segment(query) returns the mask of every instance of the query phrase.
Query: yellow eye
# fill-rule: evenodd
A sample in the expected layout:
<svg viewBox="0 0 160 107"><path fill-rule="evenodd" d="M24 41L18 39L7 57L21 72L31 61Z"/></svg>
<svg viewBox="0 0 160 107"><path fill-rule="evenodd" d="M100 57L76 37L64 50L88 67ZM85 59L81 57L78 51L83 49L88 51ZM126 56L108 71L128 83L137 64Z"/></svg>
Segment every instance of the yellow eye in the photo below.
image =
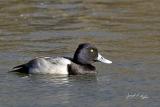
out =
<svg viewBox="0 0 160 107"><path fill-rule="evenodd" d="M93 52L95 50L91 49L90 52Z"/></svg>

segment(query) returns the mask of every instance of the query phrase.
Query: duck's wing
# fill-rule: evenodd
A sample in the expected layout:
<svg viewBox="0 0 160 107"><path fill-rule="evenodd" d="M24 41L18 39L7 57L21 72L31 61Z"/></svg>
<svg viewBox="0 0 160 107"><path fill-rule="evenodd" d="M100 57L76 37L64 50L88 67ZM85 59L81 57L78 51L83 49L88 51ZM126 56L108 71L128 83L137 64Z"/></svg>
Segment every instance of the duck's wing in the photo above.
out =
<svg viewBox="0 0 160 107"><path fill-rule="evenodd" d="M71 60L69 58L63 57L45 57L44 59L49 62L56 65L66 65L71 64Z"/></svg>
<svg viewBox="0 0 160 107"><path fill-rule="evenodd" d="M19 65L13 68L14 69L10 72L15 72L28 73L32 73L47 74L45 73L54 74L68 74L67 70L67 66L72 63L71 62L69 59L68 59L61 57L55 57L57 58L49 57L39 57L41 58L37 58L32 60L25 64Z"/></svg>

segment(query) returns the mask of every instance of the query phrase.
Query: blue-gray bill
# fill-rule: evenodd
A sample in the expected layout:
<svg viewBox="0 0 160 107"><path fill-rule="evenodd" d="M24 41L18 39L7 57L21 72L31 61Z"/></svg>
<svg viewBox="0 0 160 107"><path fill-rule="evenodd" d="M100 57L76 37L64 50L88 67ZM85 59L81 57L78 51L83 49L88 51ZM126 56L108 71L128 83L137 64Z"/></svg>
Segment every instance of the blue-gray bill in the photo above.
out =
<svg viewBox="0 0 160 107"><path fill-rule="evenodd" d="M110 64L113 62L109 60L104 58L101 54L98 53L97 61L105 63Z"/></svg>

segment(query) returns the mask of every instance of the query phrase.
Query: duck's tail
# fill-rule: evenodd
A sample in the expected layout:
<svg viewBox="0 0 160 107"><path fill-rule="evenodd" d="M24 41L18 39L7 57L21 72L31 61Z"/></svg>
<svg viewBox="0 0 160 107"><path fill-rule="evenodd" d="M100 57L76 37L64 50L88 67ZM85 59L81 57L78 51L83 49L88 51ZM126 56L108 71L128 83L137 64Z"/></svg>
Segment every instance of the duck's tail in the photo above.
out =
<svg viewBox="0 0 160 107"><path fill-rule="evenodd" d="M8 72L14 72L25 73L29 73L29 70L27 66L25 65L27 64L21 64L23 65L19 65L12 68L14 69Z"/></svg>

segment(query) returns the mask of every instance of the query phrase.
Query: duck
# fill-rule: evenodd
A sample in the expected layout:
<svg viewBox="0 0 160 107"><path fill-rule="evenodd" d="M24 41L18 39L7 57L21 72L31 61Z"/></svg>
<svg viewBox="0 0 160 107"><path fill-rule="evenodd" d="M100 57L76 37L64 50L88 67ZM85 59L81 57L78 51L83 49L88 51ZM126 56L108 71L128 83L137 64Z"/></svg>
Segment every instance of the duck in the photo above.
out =
<svg viewBox="0 0 160 107"><path fill-rule="evenodd" d="M38 57L29 61L26 63L21 65L15 66L12 70L12 72L26 73L29 74L59 74L70 75L87 74L96 74L96 67L92 65L95 62L100 62L108 64L110 64L113 62L105 58L99 53L97 48L89 43L80 43L74 54L73 58L67 57Z"/></svg>

